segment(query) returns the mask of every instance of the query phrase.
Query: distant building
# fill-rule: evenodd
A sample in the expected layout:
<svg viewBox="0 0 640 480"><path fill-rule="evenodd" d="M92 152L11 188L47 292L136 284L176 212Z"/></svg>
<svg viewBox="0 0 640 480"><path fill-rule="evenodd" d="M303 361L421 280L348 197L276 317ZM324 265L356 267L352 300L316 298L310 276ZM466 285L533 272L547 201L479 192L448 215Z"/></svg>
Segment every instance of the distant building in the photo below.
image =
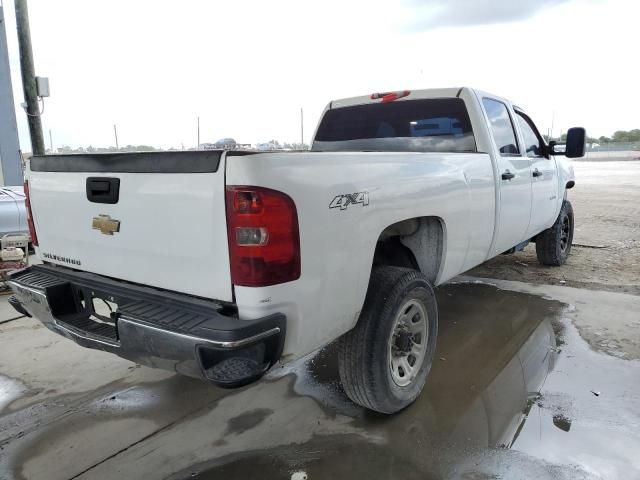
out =
<svg viewBox="0 0 640 480"><path fill-rule="evenodd" d="M242 144L238 143L232 138L225 138L221 139L214 143L200 143L198 150L245 150L251 149L251 144Z"/></svg>
<svg viewBox="0 0 640 480"><path fill-rule="evenodd" d="M275 144L271 143L260 143L256 144L256 149L259 150L263 150L268 151L275 150L278 148Z"/></svg>
<svg viewBox="0 0 640 480"><path fill-rule="evenodd" d="M221 148L216 145L218 144L211 143L201 143L199 147L200 150L213 150Z"/></svg>
<svg viewBox="0 0 640 480"><path fill-rule="evenodd" d="M217 149L218 148L227 149L231 149L236 148L237 144L237 142L232 138L225 138L218 140L215 144Z"/></svg>

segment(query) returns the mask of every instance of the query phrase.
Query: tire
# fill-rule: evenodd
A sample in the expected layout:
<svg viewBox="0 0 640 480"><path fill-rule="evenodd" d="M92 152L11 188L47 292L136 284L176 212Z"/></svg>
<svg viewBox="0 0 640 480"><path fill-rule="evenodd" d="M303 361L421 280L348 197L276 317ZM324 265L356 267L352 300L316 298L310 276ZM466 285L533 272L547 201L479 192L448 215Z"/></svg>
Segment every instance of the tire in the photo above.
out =
<svg viewBox="0 0 640 480"><path fill-rule="evenodd" d="M398 412L412 403L422 391L435 354L438 327L437 304L432 287L424 275L416 270L397 267L384 266L375 268L372 273L364 306L355 328L340 338L338 349L339 375L345 392L354 403L374 411L387 414Z"/></svg>
<svg viewBox="0 0 640 480"><path fill-rule="evenodd" d="M536 238L536 251L538 260L542 265L557 266L564 265L570 253L573 238L574 228L574 215L571 203L567 200L564 200L558 217L552 227L540 233Z"/></svg>

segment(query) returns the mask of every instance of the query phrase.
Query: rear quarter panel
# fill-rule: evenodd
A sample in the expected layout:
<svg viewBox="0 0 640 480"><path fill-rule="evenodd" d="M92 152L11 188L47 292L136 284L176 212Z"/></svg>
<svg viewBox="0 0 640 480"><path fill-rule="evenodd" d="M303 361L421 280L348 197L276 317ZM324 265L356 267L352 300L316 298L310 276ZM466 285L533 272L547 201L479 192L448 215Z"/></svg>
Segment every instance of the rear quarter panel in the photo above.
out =
<svg viewBox="0 0 640 480"><path fill-rule="evenodd" d="M263 288L235 287L235 296L241 318L256 318L270 312L284 312L287 317L287 336L284 354L289 359L301 356L333 340L354 326L364 301L377 239L387 226L405 219L424 216L435 216L441 219L444 230L444 255L436 283L440 283L484 261L491 243L494 227L495 193L493 166L488 154L384 153L353 153L294 152L290 153L268 153L226 158L227 185L257 185L281 191L291 196L297 207L301 246L301 278L295 281ZM328 207L336 195L351 194L368 191L369 205L353 204L344 209Z"/></svg>

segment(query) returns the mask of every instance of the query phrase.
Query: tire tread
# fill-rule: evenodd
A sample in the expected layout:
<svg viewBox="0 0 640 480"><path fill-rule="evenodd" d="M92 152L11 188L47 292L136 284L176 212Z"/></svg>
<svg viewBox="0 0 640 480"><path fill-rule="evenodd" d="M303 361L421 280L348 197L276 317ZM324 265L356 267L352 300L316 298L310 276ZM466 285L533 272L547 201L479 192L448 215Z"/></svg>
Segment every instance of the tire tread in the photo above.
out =
<svg viewBox="0 0 640 480"><path fill-rule="evenodd" d="M538 261L543 265L554 266L560 266L565 263L571 248L571 242L565 254L560 250L559 243L559 239L561 234L562 224L561 218L565 215L570 215L571 219L571 227L573 230L573 211L571 203L567 200L564 200L560 213L554 224L548 229L540 233L536 238L536 253ZM573 233L572 231L570 241L572 241Z"/></svg>
<svg viewBox="0 0 640 480"><path fill-rule="evenodd" d="M354 402L368 409L384 413L392 413L396 410L388 405L380 388L376 386L369 367L380 359L373 358L374 348L369 348L374 342L387 341L380 338L376 334L379 327L377 318L390 314L389 310L394 306L386 300L396 296L417 278L424 278L420 272L407 268L387 266L375 267L372 272L364 306L356 327L340 338L338 348L338 357L339 373L345 393ZM437 318L430 320L437 322Z"/></svg>

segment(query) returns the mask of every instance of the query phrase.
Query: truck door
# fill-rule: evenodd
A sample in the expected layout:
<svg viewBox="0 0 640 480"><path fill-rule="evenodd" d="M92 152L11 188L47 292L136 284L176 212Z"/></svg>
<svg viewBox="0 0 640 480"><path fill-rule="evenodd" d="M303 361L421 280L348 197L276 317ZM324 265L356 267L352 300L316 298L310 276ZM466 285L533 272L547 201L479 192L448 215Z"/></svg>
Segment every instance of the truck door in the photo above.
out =
<svg viewBox="0 0 640 480"><path fill-rule="evenodd" d="M531 160L523 155L518 142L511 112L505 103L494 98L484 97L482 103L487 115L491 133L494 141L498 168L497 178L499 191L499 212L497 220L497 234L492 254L499 254L513 247L527 239L527 230L529 225L531 209Z"/></svg>
<svg viewBox="0 0 640 480"><path fill-rule="evenodd" d="M551 156L544 156L544 142L533 122L524 112L515 109L516 117L521 133L523 141L523 150L531 162L532 176L532 208L530 221L526 236L532 237L552 225L555 220L558 190L558 179L555 158Z"/></svg>

